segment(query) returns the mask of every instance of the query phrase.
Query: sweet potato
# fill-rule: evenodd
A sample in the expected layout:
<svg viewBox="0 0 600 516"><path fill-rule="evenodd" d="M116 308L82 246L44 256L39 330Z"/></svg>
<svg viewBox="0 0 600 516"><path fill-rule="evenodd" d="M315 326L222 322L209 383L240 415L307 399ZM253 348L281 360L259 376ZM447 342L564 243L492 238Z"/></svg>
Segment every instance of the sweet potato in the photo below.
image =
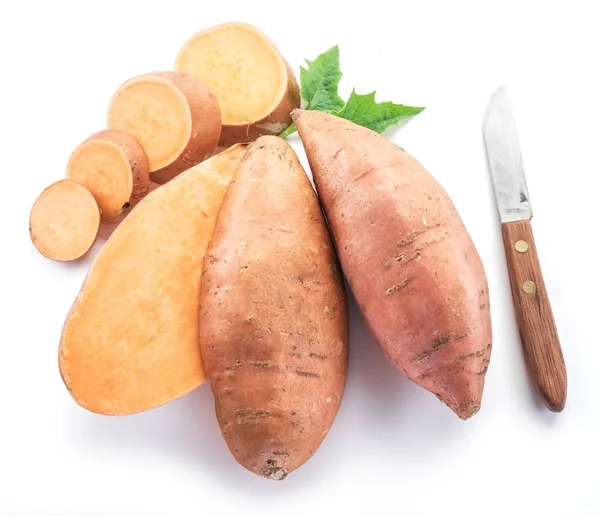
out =
<svg viewBox="0 0 600 516"><path fill-rule="evenodd" d="M207 158L214 150L219 140L221 129L221 112L216 98L204 81L192 75L180 72L170 71L152 73L132 78L124 83L114 95L111 101L108 114L108 128L123 131L133 136L140 144L148 159L150 170L150 180L155 183L164 184L183 171Z"/></svg>
<svg viewBox="0 0 600 516"><path fill-rule="evenodd" d="M144 152L138 142L130 135L121 131L113 130L105 130L94 134L74 150L67 165L66 178L85 186L93 195L101 211L101 220L115 222L121 220L149 191L149 168L147 159Z"/></svg>
<svg viewBox="0 0 600 516"><path fill-rule="evenodd" d="M175 69L192 74L204 80L215 94L221 107L223 122L220 145L226 147L235 143L253 141L261 135L279 134L291 124L290 112L300 106L299 88L293 72L276 47L259 29L246 23L235 22L221 24L202 31L194 35L183 45L176 58Z"/></svg>
<svg viewBox="0 0 600 516"><path fill-rule="evenodd" d="M30 214L29 229L32 242L38 251L47 258L59 261L70 261L80 258L86 254L95 242L99 231L100 221L100 211L97 204L92 195L86 188L74 182L67 180L61 180L46 188L35 201Z"/></svg>
<svg viewBox="0 0 600 516"><path fill-rule="evenodd" d="M201 291L200 342L207 374L215 397L216 414L224 437L235 459L250 471L270 479L282 479L312 456L330 428L340 405L346 378L348 354L348 325L345 292L334 249L314 191L294 152L284 140L273 136L258 138L252 146L225 198L205 261Z"/></svg>
<svg viewBox="0 0 600 516"><path fill-rule="evenodd" d="M223 197L245 152L244 146L236 146L189 170L168 184L155 190L142 200L117 228L95 260L64 325L59 352L60 371L66 386L77 403L94 412L111 415L135 413L158 406L187 393L202 383L205 378L198 337L198 312L202 264Z"/></svg>
<svg viewBox="0 0 600 516"><path fill-rule="evenodd" d="M480 407L485 375L490 359L492 340L487 280L480 258L451 200L437 181L414 159L402 149L373 131L326 113L297 110L293 115L307 154L318 192L338 250L342 266L363 315L383 352L396 367L412 380L435 394L464 420L476 413Z"/></svg>

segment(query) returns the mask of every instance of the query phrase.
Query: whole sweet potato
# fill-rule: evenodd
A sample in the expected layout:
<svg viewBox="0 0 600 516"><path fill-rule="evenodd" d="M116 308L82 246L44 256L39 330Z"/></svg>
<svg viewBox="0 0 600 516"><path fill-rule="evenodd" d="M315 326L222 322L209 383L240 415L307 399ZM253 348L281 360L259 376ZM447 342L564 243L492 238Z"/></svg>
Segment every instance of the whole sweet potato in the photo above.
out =
<svg viewBox="0 0 600 516"><path fill-rule="evenodd" d="M225 197L205 260L201 290L200 339L205 368L215 397L216 414L225 440L237 461L252 472L269 479L281 479L311 457L331 427L339 407L345 386L348 355L348 326L346 297L334 249L315 193L293 150L283 139L264 135L252 145Z"/></svg>
<svg viewBox="0 0 600 516"><path fill-rule="evenodd" d="M414 159L402 149L375 132L329 114L313 111L295 111L293 115L308 156L318 192L337 246L342 266L363 315L383 352L396 367L412 380L435 394L463 419L469 418L480 409L485 376L490 358L492 338L487 280L480 258L451 200L436 180Z"/></svg>

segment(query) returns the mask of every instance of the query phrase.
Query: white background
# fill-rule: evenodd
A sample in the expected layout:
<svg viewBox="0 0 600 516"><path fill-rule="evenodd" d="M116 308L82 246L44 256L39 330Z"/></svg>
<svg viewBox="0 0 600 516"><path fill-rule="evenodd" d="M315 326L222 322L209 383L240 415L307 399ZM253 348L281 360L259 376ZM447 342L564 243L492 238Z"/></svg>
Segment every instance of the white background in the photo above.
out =
<svg viewBox="0 0 600 516"><path fill-rule="evenodd" d="M2 237L0 241L0 515L238 515L404 514L411 515L598 515L600 364L598 238L600 114L600 80L598 75L600 39L594 2L462 1L362 2L333 7L337 2L162 1L74 2L20 0L0 3L0 151ZM92 259L107 238L101 237L91 255L79 263L61 264L45 260L31 245L27 230L29 209L41 189L62 177L69 154L88 135L103 128L108 100L117 86L129 76L170 67L180 45L193 33L221 21L246 20L264 29L294 68L335 44L340 44L344 95L355 85L361 93L378 89L378 98L428 107L419 117L388 135L421 161L449 191L479 251L487 272L491 294L494 344L481 413L464 423L432 395L403 378L383 357L367 333L351 299L351 363L346 394L333 429L311 460L279 484L252 475L234 461L220 435L208 385L159 409L130 417L112 418L87 413L73 402L60 380L57 365L57 346L63 321ZM537 401L527 380L513 313L497 215L482 142L481 120L489 95L501 83L509 84L534 211L533 225L569 373L567 409L559 415L548 413ZM290 140L306 164L296 136Z"/></svg>

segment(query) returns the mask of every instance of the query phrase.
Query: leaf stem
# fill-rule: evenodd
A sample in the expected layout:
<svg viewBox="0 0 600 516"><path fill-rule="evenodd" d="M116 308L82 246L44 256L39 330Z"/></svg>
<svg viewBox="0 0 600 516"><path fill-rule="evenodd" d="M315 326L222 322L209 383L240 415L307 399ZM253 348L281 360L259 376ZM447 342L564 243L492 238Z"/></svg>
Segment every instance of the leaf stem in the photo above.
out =
<svg viewBox="0 0 600 516"><path fill-rule="evenodd" d="M281 133L278 135L283 139L284 139L288 136L296 132L297 131L296 127L294 123L293 123Z"/></svg>

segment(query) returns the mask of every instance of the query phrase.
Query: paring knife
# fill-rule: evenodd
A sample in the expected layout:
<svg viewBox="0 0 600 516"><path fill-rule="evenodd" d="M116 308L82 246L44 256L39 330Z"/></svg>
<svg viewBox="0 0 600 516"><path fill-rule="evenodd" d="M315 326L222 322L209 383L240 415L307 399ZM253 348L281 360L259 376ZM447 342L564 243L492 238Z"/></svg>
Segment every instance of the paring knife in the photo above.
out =
<svg viewBox="0 0 600 516"><path fill-rule="evenodd" d="M483 128L489 162L499 214L515 312L526 362L531 380L540 398L549 410L556 412L562 411L566 403L567 385L566 369L553 315L542 275L530 222L532 212L515 124L506 88L502 86L495 91L490 100L483 121Z"/></svg>

